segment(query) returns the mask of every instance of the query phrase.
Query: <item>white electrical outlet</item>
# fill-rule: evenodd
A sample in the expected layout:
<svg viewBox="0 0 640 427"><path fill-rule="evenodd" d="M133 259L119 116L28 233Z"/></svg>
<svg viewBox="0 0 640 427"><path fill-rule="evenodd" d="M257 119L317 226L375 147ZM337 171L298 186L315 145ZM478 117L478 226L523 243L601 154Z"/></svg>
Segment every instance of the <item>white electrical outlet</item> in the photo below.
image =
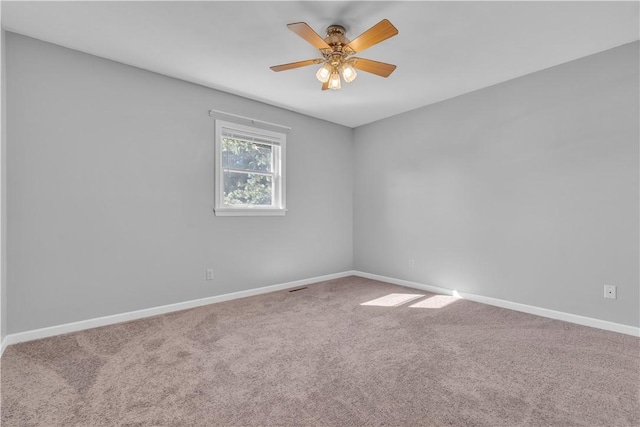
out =
<svg viewBox="0 0 640 427"><path fill-rule="evenodd" d="M614 285L604 285L604 298L611 299L616 299L616 286Z"/></svg>
<svg viewBox="0 0 640 427"><path fill-rule="evenodd" d="M413 268L415 265L415 260L413 259L409 259L408 264L409 262L409 267Z"/></svg>
<svg viewBox="0 0 640 427"><path fill-rule="evenodd" d="M206 280L213 280L213 276L214 272L213 269L207 269L206 272Z"/></svg>

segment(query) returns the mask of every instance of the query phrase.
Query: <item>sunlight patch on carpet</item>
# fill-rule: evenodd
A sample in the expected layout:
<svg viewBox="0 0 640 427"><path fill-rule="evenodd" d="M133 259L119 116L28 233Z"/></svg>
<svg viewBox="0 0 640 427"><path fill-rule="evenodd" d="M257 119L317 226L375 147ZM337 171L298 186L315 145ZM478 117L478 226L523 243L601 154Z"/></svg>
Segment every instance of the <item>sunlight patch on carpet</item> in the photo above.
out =
<svg viewBox="0 0 640 427"><path fill-rule="evenodd" d="M435 308L435 309L444 307L458 300L455 296L441 295L437 295L430 297L409 306L411 308Z"/></svg>
<svg viewBox="0 0 640 427"><path fill-rule="evenodd" d="M396 307L411 301L420 298L424 296L424 294L404 294L392 293L380 298L375 299L361 304L359 305L370 306Z"/></svg>

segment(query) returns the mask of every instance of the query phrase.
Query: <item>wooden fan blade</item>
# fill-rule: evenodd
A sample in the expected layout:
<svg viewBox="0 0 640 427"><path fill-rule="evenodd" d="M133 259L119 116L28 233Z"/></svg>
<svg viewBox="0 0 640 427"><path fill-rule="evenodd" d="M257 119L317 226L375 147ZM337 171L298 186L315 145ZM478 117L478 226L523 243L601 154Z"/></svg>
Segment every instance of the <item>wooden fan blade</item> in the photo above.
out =
<svg viewBox="0 0 640 427"><path fill-rule="evenodd" d="M309 25L304 22L299 22L297 23L292 23L287 25L288 28L297 34L318 49L331 49L331 47L325 42L323 38L314 31Z"/></svg>
<svg viewBox="0 0 640 427"><path fill-rule="evenodd" d="M383 77L387 77L396 69L396 65L385 63L367 59L361 58L351 58L354 60L353 67L357 69Z"/></svg>
<svg viewBox="0 0 640 427"><path fill-rule="evenodd" d="M325 91L323 90L328 90L329 86L329 82L328 81L322 84L322 90Z"/></svg>
<svg viewBox="0 0 640 427"><path fill-rule="evenodd" d="M384 19L350 42L347 46L348 47L355 52L360 52L372 46L398 34L398 30L386 19Z"/></svg>
<svg viewBox="0 0 640 427"><path fill-rule="evenodd" d="M314 59L312 60L307 60L284 64L269 67L272 69L272 70L278 72L307 66L317 64L324 61L323 59Z"/></svg>

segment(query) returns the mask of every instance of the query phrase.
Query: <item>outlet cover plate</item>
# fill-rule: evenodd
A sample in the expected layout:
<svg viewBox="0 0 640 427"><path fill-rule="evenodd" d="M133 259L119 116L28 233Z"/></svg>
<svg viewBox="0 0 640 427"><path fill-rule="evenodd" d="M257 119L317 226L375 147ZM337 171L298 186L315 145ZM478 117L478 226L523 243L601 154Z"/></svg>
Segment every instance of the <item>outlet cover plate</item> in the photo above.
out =
<svg viewBox="0 0 640 427"><path fill-rule="evenodd" d="M616 299L617 296L616 293L617 290L615 285L604 285L604 298L609 299Z"/></svg>

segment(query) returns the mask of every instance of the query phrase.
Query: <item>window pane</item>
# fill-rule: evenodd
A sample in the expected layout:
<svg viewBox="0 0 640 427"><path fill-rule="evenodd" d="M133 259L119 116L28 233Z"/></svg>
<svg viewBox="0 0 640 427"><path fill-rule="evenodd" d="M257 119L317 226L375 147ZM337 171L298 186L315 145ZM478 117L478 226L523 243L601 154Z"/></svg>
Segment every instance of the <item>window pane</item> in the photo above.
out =
<svg viewBox="0 0 640 427"><path fill-rule="evenodd" d="M271 145L232 139L228 138L222 138L222 164L224 169L236 169L260 172L272 172L272 152L273 148Z"/></svg>
<svg viewBox="0 0 640 427"><path fill-rule="evenodd" d="M259 175L248 173L224 171L224 203L227 205L249 205L272 206L273 182L273 176Z"/></svg>

